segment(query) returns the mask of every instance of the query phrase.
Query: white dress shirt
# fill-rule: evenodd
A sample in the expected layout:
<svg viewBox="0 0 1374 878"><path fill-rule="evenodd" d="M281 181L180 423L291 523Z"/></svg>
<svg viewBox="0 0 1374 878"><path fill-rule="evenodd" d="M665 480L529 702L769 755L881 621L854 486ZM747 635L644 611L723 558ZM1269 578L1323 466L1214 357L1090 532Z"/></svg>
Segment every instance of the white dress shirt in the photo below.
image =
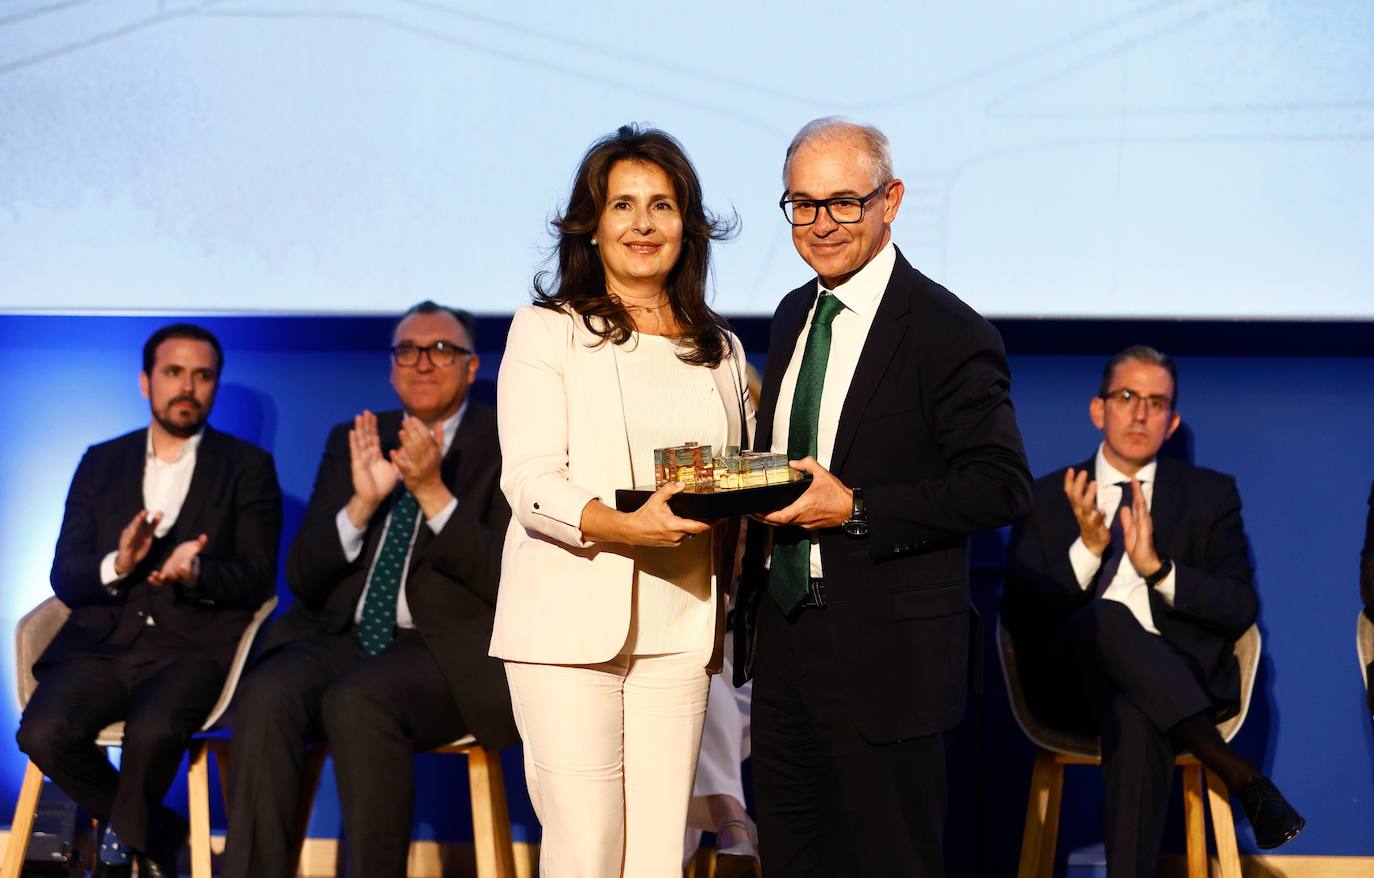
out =
<svg viewBox="0 0 1374 878"><path fill-rule="evenodd" d="M185 501L195 468L198 448L204 434L204 426L183 443L172 461L161 461L154 452L151 427L147 434L142 491L146 513L150 516L160 512L162 517L154 531L155 538L164 538L174 525ZM102 584L108 587L126 578L115 570L116 549L102 559L100 570ZM198 557L193 563L193 569L199 571Z"/></svg>
<svg viewBox="0 0 1374 878"><path fill-rule="evenodd" d="M636 485L654 484L653 450L690 441L710 445L719 454L728 439L728 425L723 401L710 370L680 361L676 343L667 337L636 334L634 342L612 348L618 362L633 480ZM716 606L712 586L712 539L691 539L675 547L634 546L632 550L635 560L630 631L623 651L628 654L656 654L691 651L712 638Z"/></svg>
<svg viewBox="0 0 1374 878"><path fill-rule="evenodd" d="M875 315L888 284L895 264L895 247L890 239L882 250L854 276L834 290L829 290L844 306L831 323L831 343L820 404L817 431L817 462L829 470L840 415L856 367ZM800 367L815 308L813 303L781 382L774 418L771 450L776 453L787 453L792 403ZM813 578L823 576L818 540L814 534L811 538L810 574ZM823 293L827 291L818 277L817 283Z"/></svg>
<svg viewBox="0 0 1374 878"><path fill-rule="evenodd" d="M349 518L346 506L337 513L336 522L342 548L345 556L350 563L356 560L362 551L366 529L356 527ZM408 552L397 597L396 627L410 630L414 625L406 595L406 584L414 542L412 533ZM440 455L447 455L467 406L465 399L457 412L442 423L444 437ZM458 505L458 501L455 496L443 509L434 516L424 521L434 534L440 533ZM373 573L369 570L367 581L355 609L355 623L360 620ZM384 544L387 530L391 527L391 514L389 510L377 548L378 553Z"/></svg>
<svg viewBox="0 0 1374 878"><path fill-rule="evenodd" d="M1102 598L1123 603L1146 631L1158 635L1159 631L1154 624L1149 599L1149 588L1126 554L1111 582L1102 593ZM1100 445L1095 461L1095 479L1097 486L1097 508L1105 514L1107 523L1112 522L1124 492L1116 483L1131 481L1108 462ZM1080 535L1069 548L1069 560L1081 588L1088 589L1103 560L1086 547ZM1153 493L1157 461L1152 461L1136 473L1147 507L1152 507ZM1168 605L1172 606L1175 598L1176 578L1174 569L1154 586Z"/></svg>

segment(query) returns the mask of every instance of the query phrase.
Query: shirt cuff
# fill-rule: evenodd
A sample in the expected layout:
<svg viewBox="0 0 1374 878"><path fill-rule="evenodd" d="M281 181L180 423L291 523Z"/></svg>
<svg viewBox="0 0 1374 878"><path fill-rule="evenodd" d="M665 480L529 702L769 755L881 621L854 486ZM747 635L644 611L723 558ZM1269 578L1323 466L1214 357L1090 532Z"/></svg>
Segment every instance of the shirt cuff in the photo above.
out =
<svg viewBox="0 0 1374 878"><path fill-rule="evenodd" d="M1087 589L1091 583L1101 564L1102 559L1087 548L1080 535L1069 548L1069 560L1080 588Z"/></svg>
<svg viewBox="0 0 1374 878"><path fill-rule="evenodd" d="M443 509L431 518L426 519L426 523L433 533L437 534L441 532L456 509L458 505L458 499L454 496Z"/></svg>
<svg viewBox="0 0 1374 878"><path fill-rule="evenodd" d="M114 589L111 587L126 577L117 573L115 566L115 560L117 556L117 551L111 551L102 560L100 566L100 574L101 584L113 593Z"/></svg>
<svg viewBox="0 0 1374 878"><path fill-rule="evenodd" d="M1176 580L1177 566L1173 564L1173 567L1165 577L1153 586L1154 590L1158 592L1166 604L1171 607L1174 606L1176 595Z"/></svg>
<svg viewBox="0 0 1374 878"><path fill-rule="evenodd" d="M336 519L336 525L342 550L346 559L350 563L356 561L362 551L365 529L356 527L348 516L346 507L339 510Z"/></svg>

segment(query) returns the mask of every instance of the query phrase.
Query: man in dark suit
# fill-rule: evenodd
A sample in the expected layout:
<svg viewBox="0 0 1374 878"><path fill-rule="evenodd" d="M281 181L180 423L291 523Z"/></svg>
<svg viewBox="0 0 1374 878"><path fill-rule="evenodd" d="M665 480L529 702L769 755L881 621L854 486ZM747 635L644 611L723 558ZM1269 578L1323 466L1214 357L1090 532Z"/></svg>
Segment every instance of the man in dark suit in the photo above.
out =
<svg viewBox="0 0 1374 878"><path fill-rule="evenodd" d="M1108 872L1113 876L1154 876L1175 754L1189 750L1239 795L1261 847L1274 847L1296 836L1305 823L1264 776L1223 742L1214 725L1239 711L1239 672L1232 645L1256 619L1257 603L1239 497L1232 477L1156 455L1178 426L1176 367L1170 359L1152 348L1134 345L1109 360L1089 413L1104 439L1094 459L1040 478L1034 485L1034 511L1013 531L1002 616L1015 637L1028 700L1035 714L1054 727L1102 738Z"/></svg>
<svg viewBox="0 0 1374 878"><path fill-rule="evenodd" d="M197 325L175 324L156 331L145 344L140 386L153 414L149 427L89 448L70 486L51 575L54 592L73 612L34 668L39 684L20 721L18 743L41 770L106 826L97 876L128 875L137 859L141 876L176 875L175 858L187 835L184 819L161 805L187 743L217 700L238 640L255 609L273 593L282 501L271 455L207 425L223 366L222 347L213 335ZM121 720L126 722L120 770L116 771L93 741L103 726Z"/></svg>
<svg viewBox="0 0 1374 878"><path fill-rule="evenodd" d="M1371 485L1365 539L1361 554L1360 586L1365 615L1374 622L1374 485ZM1374 715L1374 687L1366 686L1367 705ZM1366 669L1366 681L1374 680L1374 660Z"/></svg>
<svg viewBox="0 0 1374 878"><path fill-rule="evenodd" d="M970 655L969 534L1009 523L1028 507L1030 478L1009 395L1010 376L998 332L956 297L911 267L890 240L904 188L892 174L889 144L881 131L826 118L804 127L786 152L784 208L798 253L819 276L784 297L774 316L755 447L785 453L814 481L799 499L750 530L737 622L737 683L753 675L753 765L759 815L761 865L770 874L793 876L942 876L946 790L943 734L960 721L964 708Z"/></svg>
<svg viewBox="0 0 1374 878"><path fill-rule="evenodd" d="M302 801L302 773L307 743L325 738L331 747L354 874L371 878L404 877L413 811L413 755L471 734L489 748L518 742L502 663L487 656L499 577L501 544L511 512L499 488L500 456L493 410L466 398L478 368L471 315L424 301L403 315L393 334L391 382L405 410L374 415L367 410L330 433L308 508L289 554L287 576L297 602L267 634L262 651L236 698L226 876L233 878L282 878L293 874L298 816L310 803Z"/></svg>

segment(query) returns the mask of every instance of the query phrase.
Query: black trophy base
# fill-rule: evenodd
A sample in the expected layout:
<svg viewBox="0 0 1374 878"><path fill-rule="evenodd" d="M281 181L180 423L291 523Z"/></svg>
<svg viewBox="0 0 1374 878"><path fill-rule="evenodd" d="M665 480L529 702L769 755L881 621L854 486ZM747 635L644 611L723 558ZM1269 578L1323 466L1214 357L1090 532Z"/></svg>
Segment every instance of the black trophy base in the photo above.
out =
<svg viewBox="0 0 1374 878"><path fill-rule="evenodd" d="M811 478L778 484L736 489L723 489L687 487L669 500L669 508L680 517L703 521L753 514L763 514L784 508L797 499L811 485ZM623 512L633 512L642 506L655 492L650 486L630 489L616 489L616 508Z"/></svg>

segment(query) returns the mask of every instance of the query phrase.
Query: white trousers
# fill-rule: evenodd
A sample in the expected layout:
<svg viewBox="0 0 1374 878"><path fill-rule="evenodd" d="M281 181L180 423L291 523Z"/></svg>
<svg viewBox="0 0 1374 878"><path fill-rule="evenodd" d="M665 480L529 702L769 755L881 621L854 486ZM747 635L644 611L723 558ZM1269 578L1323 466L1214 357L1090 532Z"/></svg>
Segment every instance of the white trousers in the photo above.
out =
<svg viewBox="0 0 1374 878"><path fill-rule="evenodd" d="M696 765L710 679L704 668L711 652L707 649L660 655L621 655L608 662L591 665L546 665L509 662L505 665L516 722L524 744L525 771L530 798L543 827L539 873L545 878L680 878L683 833Z"/></svg>

